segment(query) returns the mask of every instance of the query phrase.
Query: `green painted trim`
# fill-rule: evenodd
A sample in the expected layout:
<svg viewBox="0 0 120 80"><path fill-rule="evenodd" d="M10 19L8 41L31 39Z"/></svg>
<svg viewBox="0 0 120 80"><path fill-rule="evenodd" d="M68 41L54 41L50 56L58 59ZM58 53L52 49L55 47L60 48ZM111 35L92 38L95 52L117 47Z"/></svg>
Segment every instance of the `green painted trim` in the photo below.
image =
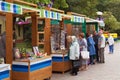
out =
<svg viewBox="0 0 120 80"><path fill-rule="evenodd" d="M59 24L59 21L57 20L51 20L51 24Z"/></svg>
<svg viewBox="0 0 120 80"><path fill-rule="evenodd" d="M64 20L64 24L71 24L71 20Z"/></svg>
<svg viewBox="0 0 120 80"><path fill-rule="evenodd" d="M96 22L88 22L85 24L99 24Z"/></svg>
<svg viewBox="0 0 120 80"><path fill-rule="evenodd" d="M99 28L98 23L96 23L95 25L95 29L98 33Z"/></svg>
<svg viewBox="0 0 120 80"><path fill-rule="evenodd" d="M85 20L83 24L82 22L82 31L86 36L86 22Z"/></svg>

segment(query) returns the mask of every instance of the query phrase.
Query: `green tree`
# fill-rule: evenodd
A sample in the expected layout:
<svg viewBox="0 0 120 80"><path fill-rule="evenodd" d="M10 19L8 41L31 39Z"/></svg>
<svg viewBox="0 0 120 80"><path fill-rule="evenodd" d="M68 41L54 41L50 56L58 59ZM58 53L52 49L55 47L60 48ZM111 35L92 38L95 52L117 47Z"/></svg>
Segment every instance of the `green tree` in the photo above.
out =
<svg viewBox="0 0 120 80"><path fill-rule="evenodd" d="M41 2L39 3L43 3L48 4L52 2L49 0L24 0L24 1L37 4L37 3Z"/></svg>
<svg viewBox="0 0 120 80"><path fill-rule="evenodd" d="M96 0L66 0L69 6L69 8L65 11L70 11L82 14L84 14L91 17L95 16L96 10L97 12L96 6L98 3L98 1Z"/></svg>
<svg viewBox="0 0 120 80"><path fill-rule="evenodd" d="M54 0L53 3L53 7L56 8L67 8L68 7L68 3L67 5L66 0ZM32 3L30 2L37 4L39 3L44 4L52 4L52 1L50 0L23 0L27 2L28 2Z"/></svg>
<svg viewBox="0 0 120 80"><path fill-rule="evenodd" d="M67 8L68 7L68 3L67 5L66 0L54 0L53 7L56 8L60 8L58 9L63 8Z"/></svg>
<svg viewBox="0 0 120 80"><path fill-rule="evenodd" d="M111 0L108 2L110 3L106 5L108 6L106 6L108 11L112 12L114 16L115 16L118 21L120 21L120 0Z"/></svg>
<svg viewBox="0 0 120 80"><path fill-rule="evenodd" d="M105 23L105 30L110 31L111 31L111 32L116 30L119 29L120 29L119 25L120 27L120 24L117 20L112 14L111 12L104 12L104 15L103 15Z"/></svg>

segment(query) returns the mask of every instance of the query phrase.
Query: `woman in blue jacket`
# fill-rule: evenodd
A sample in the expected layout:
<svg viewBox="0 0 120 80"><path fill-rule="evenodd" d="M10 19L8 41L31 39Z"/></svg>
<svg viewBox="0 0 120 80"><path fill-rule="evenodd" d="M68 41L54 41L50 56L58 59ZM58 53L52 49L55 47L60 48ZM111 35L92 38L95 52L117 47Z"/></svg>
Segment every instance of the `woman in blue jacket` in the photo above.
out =
<svg viewBox="0 0 120 80"><path fill-rule="evenodd" d="M88 46L88 50L90 54L90 64L95 64L95 57L96 53L94 45L95 45L95 43L93 39L92 34L87 34L87 40Z"/></svg>

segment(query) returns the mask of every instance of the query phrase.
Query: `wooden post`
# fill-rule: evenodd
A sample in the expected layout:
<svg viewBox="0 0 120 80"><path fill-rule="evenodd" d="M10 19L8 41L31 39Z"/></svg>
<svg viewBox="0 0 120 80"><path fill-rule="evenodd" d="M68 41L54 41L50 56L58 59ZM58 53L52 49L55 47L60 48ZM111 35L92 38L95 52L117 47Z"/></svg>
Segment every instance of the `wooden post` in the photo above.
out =
<svg viewBox="0 0 120 80"><path fill-rule="evenodd" d="M45 24L44 33L45 31L44 38L45 43L44 46L44 52L48 52L46 53L51 54L51 46L50 42L51 44L50 40L51 42L50 38L51 34L51 30L50 19L46 18L45 20Z"/></svg>
<svg viewBox="0 0 120 80"><path fill-rule="evenodd" d="M67 24L67 35L72 35L72 24Z"/></svg>
<svg viewBox="0 0 120 80"><path fill-rule="evenodd" d="M13 30L12 32L13 28L13 14L11 13L6 13L6 63L8 64L12 64L13 58L13 50L12 52L13 46ZM6 0L6 2L11 2L12 4L13 0Z"/></svg>
<svg viewBox="0 0 120 80"><path fill-rule="evenodd" d="M38 23L37 14L38 13L35 12L31 13L32 23L32 46L38 46L38 40L37 42L38 38L38 33L37 35L38 29Z"/></svg>
<svg viewBox="0 0 120 80"><path fill-rule="evenodd" d="M51 21L49 18L45 18L45 22L44 33L45 31L44 38L44 52L47 52L50 56L51 52L51 42L50 38L51 34L51 23L50 25ZM51 9L46 7L46 10L50 10Z"/></svg>
<svg viewBox="0 0 120 80"><path fill-rule="evenodd" d="M67 27L67 35L72 35L72 24L68 24L66 25ZM68 15L72 15L72 13L71 12L67 12Z"/></svg>

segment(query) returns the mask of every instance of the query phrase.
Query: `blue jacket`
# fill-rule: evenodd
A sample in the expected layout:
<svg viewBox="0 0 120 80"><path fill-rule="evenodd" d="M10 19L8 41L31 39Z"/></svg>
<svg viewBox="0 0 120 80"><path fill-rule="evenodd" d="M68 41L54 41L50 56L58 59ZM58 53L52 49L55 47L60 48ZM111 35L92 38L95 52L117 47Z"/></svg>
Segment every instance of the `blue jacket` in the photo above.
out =
<svg viewBox="0 0 120 80"><path fill-rule="evenodd" d="M90 54L91 55L95 55L96 54L95 47L94 48L95 43L92 37L88 37L87 40L88 46L88 50Z"/></svg>

